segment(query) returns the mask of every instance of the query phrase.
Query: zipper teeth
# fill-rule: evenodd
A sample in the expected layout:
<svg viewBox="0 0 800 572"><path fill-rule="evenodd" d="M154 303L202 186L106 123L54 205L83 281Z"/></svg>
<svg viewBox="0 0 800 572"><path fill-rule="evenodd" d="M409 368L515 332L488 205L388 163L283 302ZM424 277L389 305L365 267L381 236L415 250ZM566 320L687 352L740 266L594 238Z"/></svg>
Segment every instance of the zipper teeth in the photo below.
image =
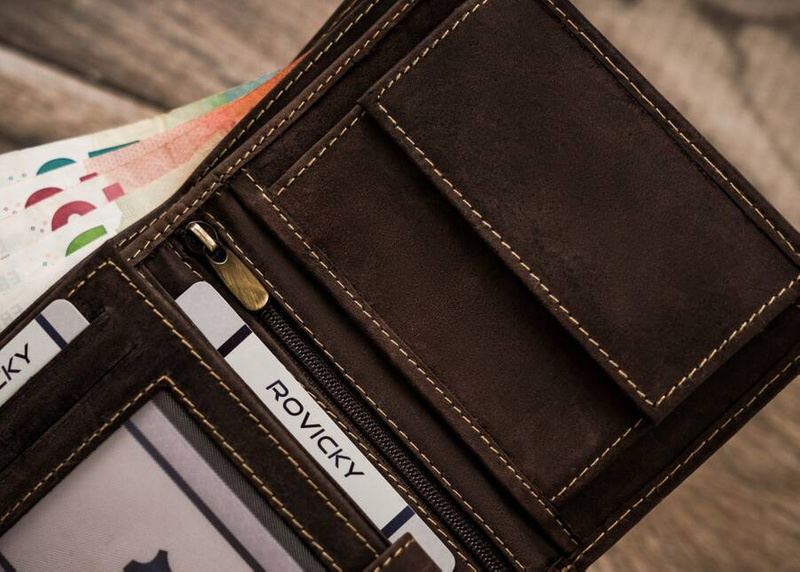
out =
<svg viewBox="0 0 800 572"><path fill-rule="evenodd" d="M311 375L312 380L323 390L385 456L405 480L426 502L456 535L461 542L476 558L485 570L508 570L507 566L484 536L442 492L439 485L433 482L420 469L415 461L401 448L397 442L364 406L340 377L318 354L275 307L271 303L260 312L260 319Z"/></svg>

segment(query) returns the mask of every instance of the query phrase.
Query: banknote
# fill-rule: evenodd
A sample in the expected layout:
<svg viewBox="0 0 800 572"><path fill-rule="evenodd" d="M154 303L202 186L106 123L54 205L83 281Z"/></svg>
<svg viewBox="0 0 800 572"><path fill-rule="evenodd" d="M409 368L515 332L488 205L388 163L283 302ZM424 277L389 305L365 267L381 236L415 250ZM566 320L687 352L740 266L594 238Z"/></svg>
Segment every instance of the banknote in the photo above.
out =
<svg viewBox="0 0 800 572"><path fill-rule="evenodd" d="M215 145L215 141L208 141L199 147L195 159L137 190L136 194L126 195L71 220L69 225L65 225L0 260L0 331L4 328L60 278L107 241L152 210L153 206L161 203L173 194L191 172Z"/></svg>
<svg viewBox="0 0 800 572"><path fill-rule="evenodd" d="M60 278L107 241L151 210L153 204L160 204L176 190L194 167L187 166L183 169L176 169L138 190L136 200L130 200L134 195L128 195L73 219L70 224L59 228L20 250L8 255L0 262L0 331L6 326ZM198 150L199 158L194 166L210 151L210 147L203 147Z"/></svg>
<svg viewBox="0 0 800 572"><path fill-rule="evenodd" d="M67 225L69 222L121 197L124 193L124 187L117 183L110 184L105 176L97 176L80 185L61 191L44 200L40 200L29 205L23 213L7 217L0 224L0 261L6 258L14 252L20 251L41 239L45 236Z"/></svg>
<svg viewBox="0 0 800 572"><path fill-rule="evenodd" d="M278 73L274 72L257 79L154 118L119 128L12 152L0 156L0 219L19 212L37 202L53 195L66 188L79 184L103 168L106 162L92 163L95 159L112 157L122 150L128 151L140 147L140 143L151 141L160 134L166 133L199 117L255 92L264 93L263 86ZM3 176L3 170L11 162L18 162L14 168L23 169L32 164L49 165L42 168L37 168L33 176L24 176L12 183L8 181L14 175ZM120 143L108 147L102 152L101 145L113 141L129 141L130 145ZM41 159L46 156L51 159Z"/></svg>
<svg viewBox="0 0 800 572"><path fill-rule="evenodd" d="M34 147L0 154L0 188L38 176L66 166L121 149L198 117L244 96L268 81L275 74L268 74L225 91L210 96L154 117L146 119L120 127L49 143Z"/></svg>
<svg viewBox="0 0 800 572"><path fill-rule="evenodd" d="M58 207L49 211L41 209L38 223L29 225L40 231L37 238L12 252L8 251L0 262L0 329L5 327L62 276L106 241L146 215L176 192L187 178L240 119L277 83L293 68L293 62L252 93L191 122L181 129L173 129L152 139L131 147L104 155L102 167L108 169L108 173L93 173L89 179L73 187L58 191L36 202L34 206L46 205L51 199ZM55 215L61 207L80 210L76 205L68 206L72 202L82 200L79 193L87 189L94 189L93 200L100 203L63 217ZM0 225L0 232L12 218L28 214L23 212L6 219ZM99 163L93 162L92 167L100 168ZM64 192L63 199L57 199Z"/></svg>
<svg viewBox="0 0 800 572"><path fill-rule="evenodd" d="M108 230L120 226L122 215L120 209L98 209L78 219L70 228L64 227L42 239L27 249L9 257L0 264L0 331L6 327L57 280L107 240L113 236Z"/></svg>
<svg viewBox="0 0 800 572"><path fill-rule="evenodd" d="M289 70L284 70L246 95L193 120L181 124L168 131L149 138L133 146L83 161L59 170L71 173L80 168L86 173L79 184L65 189L55 186L44 187L33 192L25 201L23 210L2 219L0 226L0 260L25 249L44 236L68 224L74 218L85 214L103 205L121 200L120 208L125 212L124 225L110 230L118 232L140 217L151 211L179 188L182 183L221 139ZM147 193L138 193L143 189L149 189Z"/></svg>
<svg viewBox="0 0 800 572"><path fill-rule="evenodd" d="M123 194L112 201L99 206L94 205L79 216L70 217L70 222L46 233L41 233L33 240L16 242L16 237L5 237L2 243L9 246L0 260L0 276L9 273L9 282L16 277L23 290L29 289L33 294L33 275L39 271L43 271L35 281L47 276L45 288L102 244L141 218L172 195L219 141L225 132L198 143L195 154L191 159L164 173L158 178L137 189L135 193ZM8 219L0 225L0 233L5 230ZM57 268L61 269L55 274L52 269ZM36 289L38 295L45 290ZM66 260L70 263L65 265L60 263ZM24 217L26 213L15 215Z"/></svg>

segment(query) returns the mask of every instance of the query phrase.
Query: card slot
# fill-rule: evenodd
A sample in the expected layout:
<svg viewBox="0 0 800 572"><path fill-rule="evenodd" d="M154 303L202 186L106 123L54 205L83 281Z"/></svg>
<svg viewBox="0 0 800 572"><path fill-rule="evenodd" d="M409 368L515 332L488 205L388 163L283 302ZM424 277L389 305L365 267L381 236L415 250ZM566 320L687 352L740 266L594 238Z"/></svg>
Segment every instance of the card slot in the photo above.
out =
<svg viewBox="0 0 800 572"><path fill-rule="evenodd" d="M57 429L59 423L78 402L97 384L122 365L137 350L134 343L110 347L102 345L101 341L106 334L104 327L110 318L104 313L99 316L58 354L30 379L3 405L0 417L0 471L11 464L13 460L38 439ZM98 360L98 353L102 353L102 359Z"/></svg>
<svg viewBox="0 0 800 572"><path fill-rule="evenodd" d="M374 412L408 447L408 451L442 486L504 554L520 565L543 566L553 557L553 546L540 532L530 526L530 521L513 500L467 449L458 445L453 434L436 410L419 397L406 381L404 373L393 366L337 305L298 264L296 260L264 226L259 216L245 210L236 197L229 193L214 200L202 216L217 229L220 239L260 277L271 292L272 303L282 307L343 375ZM204 264L187 253L179 241L161 251L155 251L147 263L149 269L158 276L169 276L168 283L175 297L197 280L215 281L215 277L207 272ZM452 545L447 526L436 520L436 513L421 499L416 499L412 486L396 477L386 461L375 461L380 469L415 509L425 515L425 520L453 550L458 562L462 562L462 549ZM374 454L381 458L379 447L368 434L364 445L377 447ZM339 419L353 431L347 416L339 413ZM260 332L260 326L253 324L253 331ZM226 287L217 283L223 294Z"/></svg>
<svg viewBox="0 0 800 572"><path fill-rule="evenodd" d="M54 425L27 448L22 456L8 467L14 476L44 474L40 480L18 481L11 486L24 492L9 498L9 502L0 513L0 534L5 535L41 501L57 491L60 484L74 471L81 473L78 479L87 477L86 472L76 471L92 456L96 456L107 440L120 437L119 433L130 433L180 490L179 498L184 496L201 511L184 516L204 519L225 536L241 558L252 564L257 557L261 565L278 561L275 546L264 548L264 530L254 530L253 515L270 534L272 543L278 535L293 559L309 570L344 569L347 561L368 562L373 553L362 554L367 539L360 536L343 512L339 512L309 470L309 460L296 455L292 458L297 468L296 481L275 482L276 475L264 473L239 452L235 444L239 437L231 434L191 400L181 377L164 375L143 387L127 401L116 403L107 399L114 391L107 386L123 378L119 374L105 387L84 396ZM208 473L198 490L192 487L198 483L176 459L188 464L186 452L179 452L174 461L163 457L175 452L175 439L159 449L152 437L168 437L161 433L142 436L139 411L149 405L148 417L153 418L153 403L165 397L175 404L170 408L179 410L185 419L195 427L191 446L198 454L198 440L206 439L204 455L207 463L214 461L214 466L208 466L229 488L221 490L229 496L233 493L246 508L242 510L230 497L224 504L209 489ZM34 516L36 524L26 522L22 538L17 534L10 544L0 535L0 542L5 556L13 555L26 554L24 545L43 541L41 534L58 530L59 510L71 511L68 500L62 509L52 502ZM73 432L75 424L89 412L92 419L99 400L105 409L115 404L97 425L87 424L84 438L81 442L64 440L64 433ZM164 481L164 475L146 466L136 465L136 469L145 473L144 478L138 473L130 480L139 482L145 495L151 479ZM201 536L192 540L218 541L203 532L203 522L183 521L183 528ZM71 541L78 546L90 541L80 523L70 526ZM145 519L157 516L154 511L143 514L140 506L125 504L127 519ZM122 530L117 533L131 541L148 542L135 528L146 523L139 521L129 530ZM125 502L131 502L131 491L125 489L131 485L125 480L113 485ZM272 463L281 463L282 454L275 449L261 453ZM122 456L118 450L116 463L131 464L131 446ZM82 508L89 519L100 500L92 499ZM53 448L54 444L69 448L69 455L60 458ZM64 495L68 496L84 486L73 480ZM161 502L170 502L162 481L159 489L151 494L168 497ZM96 479L99 460L95 458L88 476ZM106 499L97 517L108 518L103 512L115 497ZM36 557L39 562L54 557L40 550ZM0 471L0 483L6 483L10 474ZM337 538L338 546L329 550L330 538ZM101 487L97 494L110 495L108 489ZM238 509L240 513L238 522L230 519ZM326 541L320 538L321 530L325 531ZM350 556L342 560L342 550ZM137 369L134 362L127 372ZM178 563L181 557L180 550L176 550ZM252 522L242 524L243 517ZM184 427L183 438L189 438ZM256 534L255 540L246 536ZM378 550L386 545L376 544Z"/></svg>
<svg viewBox="0 0 800 572"><path fill-rule="evenodd" d="M129 273L120 261L111 259L94 260L73 288L66 287L77 306L102 300L108 304L108 319L102 330L90 330L103 342L123 349L126 339L144 340L143 344L132 351L76 402L49 431L31 444L0 475L0 531L4 532L76 467L161 388L169 392L195 420L261 496L265 498L326 568L353 569L367 565L387 544L364 520L360 512L294 444L286 433L247 393L243 383L165 300L163 294L144 282L137 273ZM65 384L74 385L82 373L74 359L88 355L72 356ZM9 431L16 431L28 420L18 417Z"/></svg>
<svg viewBox="0 0 800 572"><path fill-rule="evenodd" d="M295 253L325 282L347 310L439 412L529 510L536 504L541 518L553 520L555 514L548 500L637 420L636 411L596 365L478 239L396 146L370 118L352 113L268 191L252 181L235 184L252 188L244 200L275 222L271 228L287 237ZM611 452L593 466L593 472L612 456Z"/></svg>
<svg viewBox="0 0 800 572"><path fill-rule="evenodd" d="M187 290L186 284L194 284L207 293L213 288L214 295L225 301L250 330L279 360L299 385L280 377L280 388L260 395L250 379L248 383L261 399L279 399L282 390L289 392L289 402L302 405L311 416L305 422L340 429L343 433L333 437L345 451L343 459L355 458L353 452L366 456L357 461L359 465L366 462L378 472L368 471L370 481L349 489L348 478L338 483L346 497L358 496L362 504L352 504L377 526L388 543L405 530L414 530L418 540L444 569L450 569L454 556L460 566L472 561L465 549L458 544L448 523L437 519L439 506L433 506L414 488L423 485L424 473L409 466L410 455L402 458L397 444L388 441L388 427L375 417L368 421L366 404L352 406L353 401L361 401L355 390L344 385L337 388L323 386L315 377L315 366L302 365L299 355L306 356L318 348L305 339L305 347L297 353L276 338L275 326L267 324L265 316L248 312L196 255L185 251L183 244L170 244L163 257L156 254L148 266L163 277L168 266L170 290L176 297ZM304 321L299 320L293 308L263 275L259 274L268 283L271 293L286 305L280 328L295 328L293 339L298 340L300 336L313 335ZM405 500L403 509L381 529L376 520ZM308 429L294 427L293 438L306 447L310 445ZM338 460L334 466L330 460L313 459L304 453L314 463L324 465L333 478L339 471ZM226 232L215 216L207 214L203 216L222 232ZM231 237L226 234L223 240L226 248L235 248ZM237 248L234 254L253 264L247 254ZM416 476L410 480L397 470L402 467ZM382 490L380 507L375 505L375 493ZM319 351L317 365L328 358ZM336 375L337 371L331 366L326 376ZM219 351L230 359L229 349ZM270 315L282 314L281 310L271 310ZM267 415L274 415L275 411L266 407ZM312 409L315 403L321 409L315 413ZM358 418L362 425L356 425L353 418ZM328 421L318 419L317 414L325 417ZM423 490L433 490L428 483ZM376 449L378 443L383 444L383 449ZM238 346L242 338L235 336ZM282 422L291 422L291 418L284 418ZM216 322L223 315L218 312ZM343 404L352 405L342 410ZM225 348L234 347L226 342ZM196 284L198 279L205 284ZM261 359L255 354L252 359Z"/></svg>
<svg viewBox="0 0 800 572"><path fill-rule="evenodd" d="M610 466L581 491L565 501L561 508L585 535L588 542L569 559L586 566L632 527L667 494L683 481L762 407L796 376L800 365L800 346L797 342L797 334L800 330L800 311L794 306L786 310L718 370L661 423L627 450Z"/></svg>

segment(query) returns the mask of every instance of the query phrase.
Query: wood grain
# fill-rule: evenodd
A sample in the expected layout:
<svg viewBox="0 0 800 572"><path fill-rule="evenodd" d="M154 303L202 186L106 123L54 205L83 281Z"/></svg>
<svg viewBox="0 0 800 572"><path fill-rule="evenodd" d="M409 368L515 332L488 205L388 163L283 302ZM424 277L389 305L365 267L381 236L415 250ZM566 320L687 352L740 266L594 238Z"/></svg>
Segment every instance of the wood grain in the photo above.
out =
<svg viewBox="0 0 800 572"><path fill-rule="evenodd" d="M329 0L220 2L215 0L141 0L115 1L91 0L80 2L69 0L7 0L0 3L3 41L46 62L53 63L93 82L121 91L157 107L172 108L283 67L317 30L337 4Z"/></svg>
<svg viewBox="0 0 800 572"><path fill-rule="evenodd" d="M205 0L3 0L0 9L0 151L110 127L189 102L280 67L296 53L336 6L339 0L244 0L234 3ZM797 103L800 20L795 0L574 0L578 6L749 178L795 222L800 220L800 107ZM797 570L800 551L800 386L794 383L592 567L596 570Z"/></svg>
<svg viewBox="0 0 800 572"><path fill-rule="evenodd" d="M152 106L137 101L121 93L113 92L91 84L60 69L46 64L10 49L0 46L0 136L6 147L22 147L122 124L153 115L158 110Z"/></svg>

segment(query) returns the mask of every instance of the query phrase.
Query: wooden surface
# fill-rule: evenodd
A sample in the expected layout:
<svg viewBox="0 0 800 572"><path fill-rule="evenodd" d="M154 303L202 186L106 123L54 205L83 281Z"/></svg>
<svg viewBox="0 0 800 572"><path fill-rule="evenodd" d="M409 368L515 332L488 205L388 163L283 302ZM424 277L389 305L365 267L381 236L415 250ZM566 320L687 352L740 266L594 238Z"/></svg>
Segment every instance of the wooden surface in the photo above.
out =
<svg viewBox="0 0 800 572"><path fill-rule="evenodd" d="M277 69L296 53L334 8L337 0L245 0L238 2L167 0L1 0L0 15L0 152L130 122L171 108ZM576 4L682 112L768 196L796 226L800 223L800 1L791 0L576 0ZM596 564L593 570L800 570L800 388L796 382Z"/></svg>

